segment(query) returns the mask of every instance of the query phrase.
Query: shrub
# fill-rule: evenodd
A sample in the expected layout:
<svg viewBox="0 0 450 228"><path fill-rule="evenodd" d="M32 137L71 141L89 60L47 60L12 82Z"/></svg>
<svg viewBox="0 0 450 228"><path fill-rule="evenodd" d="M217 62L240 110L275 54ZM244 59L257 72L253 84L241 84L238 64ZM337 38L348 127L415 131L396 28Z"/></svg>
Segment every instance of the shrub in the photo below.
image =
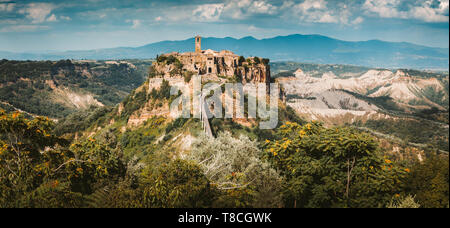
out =
<svg viewBox="0 0 450 228"><path fill-rule="evenodd" d="M449 162L448 157L435 155L432 155L424 161L415 163L412 168L407 182L407 190L410 193L415 195L417 201L422 207L429 208L443 208L448 207L449 203Z"/></svg>
<svg viewBox="0 0 450 228"><path fill-rule="evenodd" d="M232 206L276 207L280 205L280 189L281 179L276 171L260 158L262 154L261 150L257 146L257 142L251 141L248 137L242 136L239 138L233 138L229 132L221 132L216 139L213 139L203 136L192 145L193 149L187 159L193 160L201 164L201 167L206 177L221 190L227 193L237 194L236 198L245 200Z"/></svg>
<svg viewBox="0 0 450 228"><path fill-rule="evenodd" d="M172 55L171 55L167 57L166 64L170 65L171 64L175 63L177 60L177 58Z"/></svg>
<svg viewBox="0 0 450 228"><path fill-rule="evenodd" d="M192 77L194 74L194 72L190 71L186 71L184 74L184 80L187 84L188 83L191 81Z"/></svg>
<svg viewBox="0 0 450 228"><path fill-rule="evenodd" d="M387 207L388 208L418 208L421 206L415 200L415 196L407 195L409 196L403 197L395 196L394 199L392 199L390 203ZM395 199L398 198L400 199Z"/></svg>
<svg viewBox="0 0 450 228"><path fill-rule="evenodd" d="M166 61L167 59L167 57L163 55L161 56L157 56L157 59L156 59L158 63L161 63Z"/></svg>

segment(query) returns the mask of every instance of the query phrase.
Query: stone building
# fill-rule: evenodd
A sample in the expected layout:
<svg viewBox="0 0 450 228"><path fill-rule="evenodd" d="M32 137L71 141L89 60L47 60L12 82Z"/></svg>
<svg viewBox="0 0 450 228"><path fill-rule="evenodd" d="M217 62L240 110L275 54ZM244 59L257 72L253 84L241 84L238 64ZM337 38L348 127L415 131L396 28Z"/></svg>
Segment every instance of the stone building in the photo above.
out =
<svg viewBox="0 0 450 228"><path fill-rule="evenodd" d="M166 57L173 56L177 58L182 65L182 71L189 71L201 75L212 74L227 77L240 77L244 83L249 81L256 82L263 82L270 83L270 68L267 61L263 61L259 58L255 57L251 57L247 59L241 59L241 62L239 56L228 50L216 51L210 49L206 50L201 49L201 36L195 36L195 52L188 52L182 53L174 52L161 55ZM167 68L162 62L155 62L153 66L158 72L167 73L174 67Z"/></svg>

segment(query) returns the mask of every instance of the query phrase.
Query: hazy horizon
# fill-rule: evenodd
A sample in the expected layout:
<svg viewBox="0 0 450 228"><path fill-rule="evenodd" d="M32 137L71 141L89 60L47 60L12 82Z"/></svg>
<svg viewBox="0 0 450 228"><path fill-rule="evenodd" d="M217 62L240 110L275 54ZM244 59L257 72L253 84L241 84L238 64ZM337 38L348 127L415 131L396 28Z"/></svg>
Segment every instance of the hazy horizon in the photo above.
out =
<svg viewBox="0 0 450 228"><path fill-rule="evenodd" d="M57 53L61 52L80 51L100 50L104 49L125 48L136 48L151 44L167 41L182 41L195 38L192 36L184 38L176 39L171 39L161 40L153 42L144 43L139 45L131 46L121 45L101 48L83 49L73 49L67 48L69 49L54 50L50 49L44 50L25 51L17 52L12 51L0 50L1 51L15 53L32 53L36 54ZM389 42L400 43L404 42L409 43L416 45L428 47L433 48L442 48L447 49L450 47L443 47L429 46L415 43L411 42L401 41L392 41L376 39L360 40L345 40L330 36L326 36L321 34L304 34L294 33L296 34L276 35L278 36L263 37L261 38L253 36L244 36L238 37L224 36L220 37L208 36L203 36L203 38L232 38L238 40L247 37L252 37L258 40L269 39L277 37L281 37L297 35L303 35L307 36L312 35L323 36L342 41L349 42L364 42L373 40L377 40L385 42Z"/></svg>

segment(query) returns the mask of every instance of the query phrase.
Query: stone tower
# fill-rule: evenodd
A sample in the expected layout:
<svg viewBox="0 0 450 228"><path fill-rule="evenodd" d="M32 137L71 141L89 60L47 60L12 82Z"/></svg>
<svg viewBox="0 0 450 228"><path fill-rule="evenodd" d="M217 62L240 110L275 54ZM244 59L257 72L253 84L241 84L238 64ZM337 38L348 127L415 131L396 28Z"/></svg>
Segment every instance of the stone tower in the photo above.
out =
<svg viewBox="0 0 450 228"><path fill-rule="evenodd" d="M201 36L196 36L195 39L195 52L197 53L201 53Z"/></svg>

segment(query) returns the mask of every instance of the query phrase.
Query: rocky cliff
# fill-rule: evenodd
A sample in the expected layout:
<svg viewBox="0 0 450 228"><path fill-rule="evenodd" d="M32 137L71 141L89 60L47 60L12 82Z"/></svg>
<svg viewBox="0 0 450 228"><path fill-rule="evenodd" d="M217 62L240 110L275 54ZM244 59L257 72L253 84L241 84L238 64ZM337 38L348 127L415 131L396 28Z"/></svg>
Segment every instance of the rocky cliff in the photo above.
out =
<svg viewBox="0 0 450 228"><path fill-rule="evenodd" d="M247 62L247 64L236 68L235 73L239 78L241 78L243 83L248 83L246 82L255 83L270 83L270 66L262 63L258 64L248 64Z"/></svg>

